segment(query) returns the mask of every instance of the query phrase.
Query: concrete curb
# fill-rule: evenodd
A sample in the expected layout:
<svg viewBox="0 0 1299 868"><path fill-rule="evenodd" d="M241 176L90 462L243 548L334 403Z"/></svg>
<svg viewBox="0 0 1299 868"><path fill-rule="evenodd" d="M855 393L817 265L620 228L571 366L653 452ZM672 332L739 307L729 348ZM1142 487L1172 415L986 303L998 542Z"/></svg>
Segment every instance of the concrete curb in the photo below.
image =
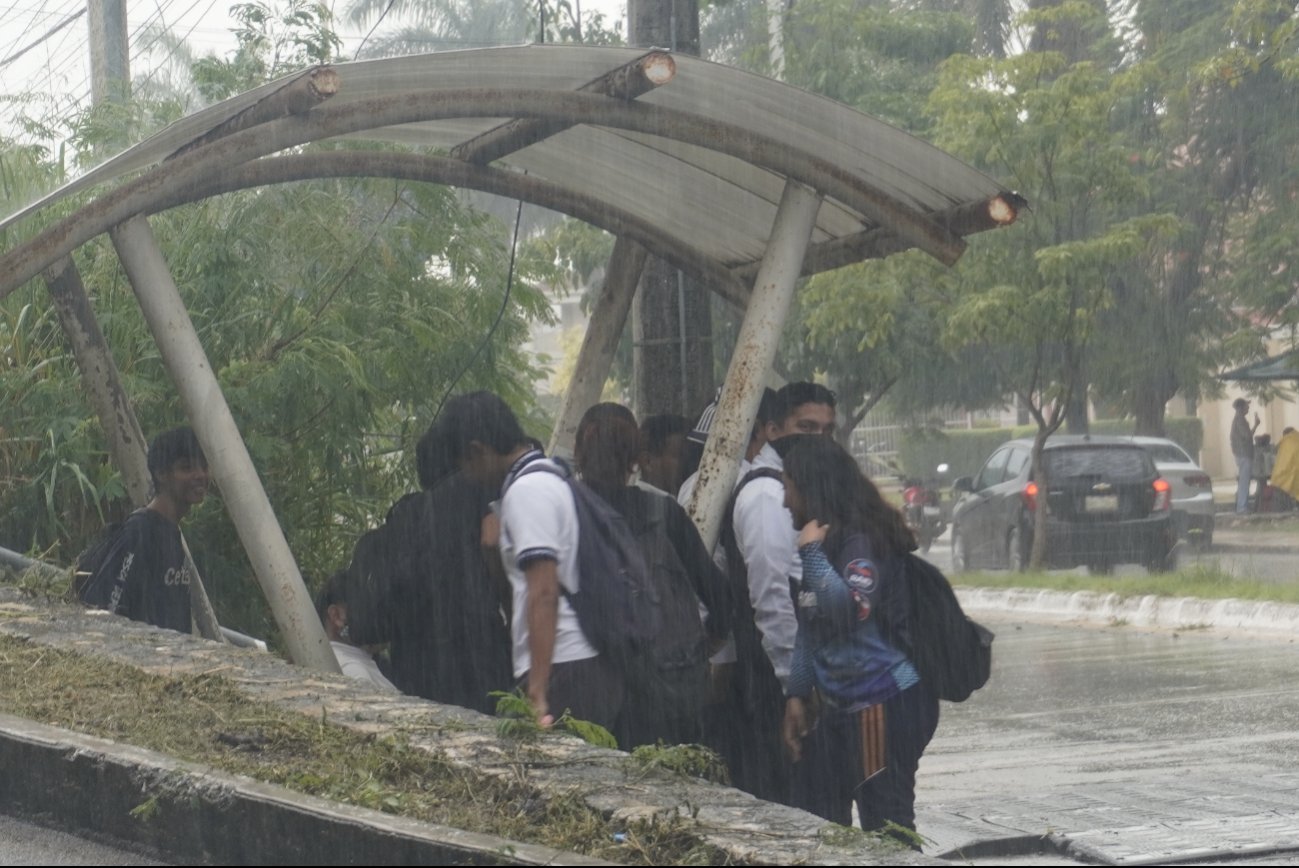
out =
<svg viewBox="0 0 1299 868"><path fill-rule="evenodd" d="M991 612L1022 615L1047 620L1108 624L1118 620L1137 626L1177 629L1199 628L1228 629L1244 629L1299 636L1299 605L1262 601L1249 601L1234 599L1207 599L1187 597L1132 596L1084 591L1068 592L1039 589L995 589L959 587L955 589L962 606L970 613Z"/></svg>
<svg viewBox="0 0 1299 868"><path fill-rule="evenodd" d="M38 644L107 659L164 677L217 672L250 697L366 733L398 735L416 747L432 750L471 774L525 779L541 798L578 795L588 806L615 820L683 821L696 839L725 851L738 864L934 865L940 861L859 835L847 834L806 812L758 800L737 790L669 773L638 770L625 753L591 746L575 738L550 735L525 743L499 737L496 720L472 711L369 689L357 682L296 667L267 654L214 643L80 608L23 598L14 589L0 586L0 632ZM141 840L134 809L155 795L169 812L174 791L178 818L153 825L185 827L185 837L211 849L182 850L170 860L256 864L340 864L569 863L580 857L551 850L533 862L524 845L314 799L135 748L25 722L30 729L22 739L7 737L0 719L0 810L55 818L56 824L161 849L170 840ZM284 817L265 826L287 842L284 851L261 852L258 811L280 804ZM475 845L454 858L427 855L438 839L450 846ZM237 852L222 851L212 839L230 837L250 848ZM49 759L38 762L25 756L33 743L47 743ZM117 795L97 790L104 776L111 777ZM354 851L339 842L358 835Z"/></svg>
<svg viewBox="0 0 1299 868"><path fill-rule="evenodd" d="M150 751L0 714L0 803L0 811L44 819L61 828L88 831L182 864L289 864L318 865L436 864L599 865L614 864L551 848L416 821L353 806L334 803L242 777L218 772Z"/></svg>

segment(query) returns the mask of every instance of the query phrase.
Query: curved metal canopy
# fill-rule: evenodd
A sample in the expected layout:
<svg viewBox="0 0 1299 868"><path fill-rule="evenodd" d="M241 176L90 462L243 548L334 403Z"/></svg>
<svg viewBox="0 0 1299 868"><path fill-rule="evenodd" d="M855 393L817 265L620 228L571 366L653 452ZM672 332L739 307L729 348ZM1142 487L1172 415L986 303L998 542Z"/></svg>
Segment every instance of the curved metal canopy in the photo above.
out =
<svg viewBox="0 0 1299 868"><path fill-rule="evenodd" d="M623 48L539 45L449 52L349 63L288 77L203 109L126 151L0 223L0 230L76 191L138 173L24 246L0 256L0 298L85 241L136 213L148 213L238 186L315 176L389 174L395 165L368 152L341 151L305 167L296 146L331 139L360 139L408 145L437 156L410 155L396 176L448 182L523 198L630 236L660 256L705 277L728 297L742 295L764 253L785 181L798 180L823 194L803 272L817 271L915 246L950 264L963 251L961 236L1013 221L1020 200L991 179L925 142L849 107L767 78L691 57Z"/></svg>
<svg viewBox="0 0 1299 868"><path fill-rule="evenodd" d="M645 257L651 252L690 272L733 301L748 304L703 461L692 510L710 548L760 401L761 376L770 366L800 270L805 274L915 246L949 264L961 256L964 235L1012 222L1022 201L988 178L923 142L850 108L769 79L688 57L618 48L531 46L433 54L322 67L266 85L190 115L2 222L0 231L73 193L104 185L85 205L0 255L0 299L43 272L120 467L143 466L142 437L69 253L108 231L170 372L294 660L330 670L336 665L276 519L146 215L229 190L311 178L366 175L453 184L526 200L579 217L618 235L606 284L579 354L579 370L591 374L570 384L555 432L562 440L602 385ZM307 145L348 139L397 143L409 150Z"/></svg>

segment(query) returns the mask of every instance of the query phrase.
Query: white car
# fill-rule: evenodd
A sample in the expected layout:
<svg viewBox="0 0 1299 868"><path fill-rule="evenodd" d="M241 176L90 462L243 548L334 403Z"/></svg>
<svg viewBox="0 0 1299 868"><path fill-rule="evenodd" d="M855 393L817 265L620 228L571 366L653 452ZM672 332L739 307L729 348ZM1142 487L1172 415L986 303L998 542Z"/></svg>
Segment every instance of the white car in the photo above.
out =
<svg viewBox="0 0 1299 868"><path fill-rule="evenodd" d="M1215 509L1211 479L1179 444L1166 438L1147 436L1131 436L1131 440L1144 448L1151 455L1159 474L1171 484L1173 520L1179 536L1206 547L1212 544Z"/></svg>

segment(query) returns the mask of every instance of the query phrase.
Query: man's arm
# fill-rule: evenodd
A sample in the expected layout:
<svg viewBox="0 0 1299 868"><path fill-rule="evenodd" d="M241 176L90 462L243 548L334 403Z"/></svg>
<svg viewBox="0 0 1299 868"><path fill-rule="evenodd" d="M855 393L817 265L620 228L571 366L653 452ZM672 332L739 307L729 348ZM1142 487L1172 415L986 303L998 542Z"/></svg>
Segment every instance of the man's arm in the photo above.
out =
<svg viewBox="0 0 1299 868"><path fill-rule="evenodd" d="M783 504L783 486L775 480L758 479L745 486L736 503L734 521L736 542L746 566L750 598L755 614L755 622L762 635L762 645L783 688L789 677L797 627L795 612L789 589L789 579L796 569L796 534L790 514Z"/></svg>
<svg viewBox="0 0 1299 868"><path fill-rule="evenodd" d="M527 688L528 699L542 725L547 726L554 722L546 702L556 636L560 590L556 560L546 557L539 557L530 561L523 567L527 586L526 618L530 659Z"/></svg>

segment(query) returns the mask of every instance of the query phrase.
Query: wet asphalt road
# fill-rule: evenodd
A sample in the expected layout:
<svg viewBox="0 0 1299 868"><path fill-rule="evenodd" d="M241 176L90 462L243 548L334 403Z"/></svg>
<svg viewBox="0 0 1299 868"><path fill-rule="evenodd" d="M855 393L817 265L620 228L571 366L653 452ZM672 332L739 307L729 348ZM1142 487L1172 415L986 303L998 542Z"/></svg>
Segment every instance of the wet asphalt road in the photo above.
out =
<svg viewBox="0 0 1299 868"><path fill-rule="evenodd" d="M1254 865L1299 861L1299 645L1292 639L1259 640L1235 633L1147 631L1129 627L1062 627L1025 623L980 613L979 619L996 631L993 681L963 705L944 704L938 732L922 762L917 790L919 832L934 840L925 850L934 855L969 843L1054 833L1075 842L1109 865L1245 858Z"/></svg>
<svg viewBox="0 0 1299 868"><path fill-rule="evenodd" d="M108 846L60 831L53 830L11 817L0 815L0 865L10 866L25 865L37 866L52 865L162 865L167 863L153 861L131 851Z"/></svg>

